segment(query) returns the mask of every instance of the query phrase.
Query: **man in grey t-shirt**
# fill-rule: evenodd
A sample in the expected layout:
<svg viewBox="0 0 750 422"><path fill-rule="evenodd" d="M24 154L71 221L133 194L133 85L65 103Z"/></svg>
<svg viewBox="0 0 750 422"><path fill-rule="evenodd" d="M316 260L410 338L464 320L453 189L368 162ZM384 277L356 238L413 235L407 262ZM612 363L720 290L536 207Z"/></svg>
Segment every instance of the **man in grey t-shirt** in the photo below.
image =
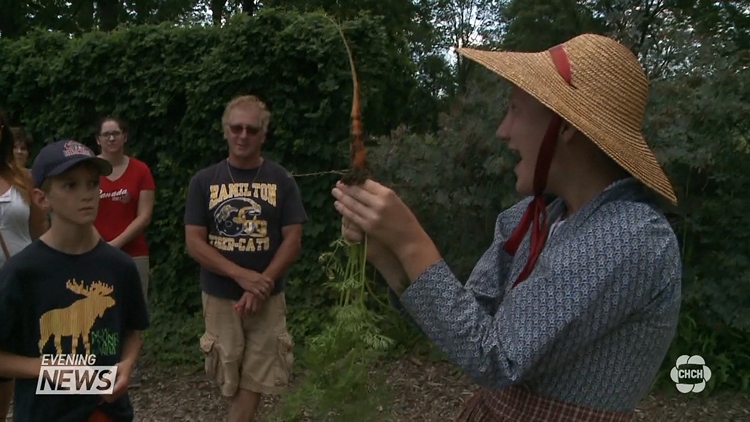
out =
<svg viewBox="0 0 750 422"><path fill-rule="evenodd" d="M206 330L200 340L207 374L219 384L223 395L232 398L230 421L253 420L262 394L278 394L285 390L291 375L293 359L293 342L286 326L286 305L284 292L287 270L300 254L302 227L307 218L298 187L292 175L280 165L262 157L261 152L271 115L264 103L254 96L240 96L227 103L222 121L229 150L228 158L201 170L191 180L186 201L185 229L188 252L201 266L200 280Z"/></svg>

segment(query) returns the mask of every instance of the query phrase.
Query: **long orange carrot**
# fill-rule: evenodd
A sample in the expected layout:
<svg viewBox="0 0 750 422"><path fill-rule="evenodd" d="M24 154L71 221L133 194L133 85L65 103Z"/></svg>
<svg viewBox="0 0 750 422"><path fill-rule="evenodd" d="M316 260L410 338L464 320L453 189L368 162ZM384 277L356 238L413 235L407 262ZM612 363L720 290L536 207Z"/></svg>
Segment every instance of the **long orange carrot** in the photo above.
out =
<svg viewBox="0 0 750 422"><path fill-rule="evenodd" d="M353 58L351 50L345 38L344 42L347 49L351 70L353 86L353 93L351 115L351 128L350 132L351 136L351 166L355 169L364 169L366 166L366 157L364 143L362 136L362 123L360 103L360 95L359 83ZM339 27L339 31L343 39L344 36Z"/></svg>
<svg viewBox="0 0 750 422"><path fill-rule="evenodd" d="M342 39L347 50L351 71L353 87L353 93L351 113L351 126L350 133L351 137L350 146L350 157L351 173L341 181L348 184L359 184L364 182L368 175L366 156L366 152L363 139L363 128L360 104L360 91L358 79L351 49L346 39L340 26L330 17L325 16L334 23Z"/></svg>

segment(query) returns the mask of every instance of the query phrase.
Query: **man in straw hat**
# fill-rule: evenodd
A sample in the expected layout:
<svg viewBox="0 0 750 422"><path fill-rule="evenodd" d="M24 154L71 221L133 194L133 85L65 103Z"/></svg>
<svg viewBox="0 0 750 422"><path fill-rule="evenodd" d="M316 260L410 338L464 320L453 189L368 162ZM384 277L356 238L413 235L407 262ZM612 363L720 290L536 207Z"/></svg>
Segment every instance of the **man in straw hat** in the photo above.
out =
<svg viewBox="0 0 750 422"><path fill-rule="evenodd" d="M463 48L459 52L513 83L510 105L497 133L521 158L515 169L518 192L529 197L498 215L493 240L464 286L454 275L412 213L393 191L369 179L363 186L335 185L336 208L343 216L342 232L347 240L358 242L367 234L368 258L385 278L403 308L433 342L481 387L458 417L462 421L619 421L632 419L634 408L647 393L675 333L681 298L681 264L677 239L657 204L662 199L677 203L672 187L643 138L641 129L649 83L637 59L626 47L607 37L586 33L541 53L494 52ZM547 204L544 193L556 198Z"/></svg>

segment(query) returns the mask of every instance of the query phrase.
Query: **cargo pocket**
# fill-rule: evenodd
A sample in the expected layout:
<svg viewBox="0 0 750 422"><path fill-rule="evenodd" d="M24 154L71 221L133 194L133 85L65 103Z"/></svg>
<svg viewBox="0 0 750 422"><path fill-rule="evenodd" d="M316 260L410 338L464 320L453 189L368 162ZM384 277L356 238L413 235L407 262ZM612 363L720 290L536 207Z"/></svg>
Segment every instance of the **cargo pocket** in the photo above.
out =
<svg viewBox="0 0 750 422"><path fill-rule="evenodd" d="M221 361L221 359L217 345L218 338L214 335L206 332L200 339L200 348L204 356L205 362L205 371L208 377L221 385L224 385L224 376Z"/></svg>
<svg viewBox="0 0 750 422"><path fill-rule="evenodd" d="M292 375L294 358L293 353L294 345L292 337L288 332L277 336L277 357L275 367L276 365L276 386L283 387L288 385Z"/></svg>

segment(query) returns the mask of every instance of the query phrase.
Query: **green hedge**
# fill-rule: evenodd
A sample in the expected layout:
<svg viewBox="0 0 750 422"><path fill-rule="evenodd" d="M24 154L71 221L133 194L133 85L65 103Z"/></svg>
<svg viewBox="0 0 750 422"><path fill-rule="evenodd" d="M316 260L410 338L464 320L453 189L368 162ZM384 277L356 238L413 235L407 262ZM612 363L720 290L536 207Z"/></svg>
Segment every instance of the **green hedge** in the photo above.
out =
<svg viewBox="0 0 750 422"><path fill-rule="evenodd" d="M348 139L352 91L350 70L345 46L334 24L320 15L267 9L252 18L241 14L223 27L138 26L107 33L94 32L75 39L55 32L37 32L16 41L0 39L0 89L6 110L38 139L70 136L94 146L93 124L100 115L113 113L129 121L128 152L150 164L157 186L154 220L148 231L152 263L151 304L168 332L190 321L200 310L200 292L197 279L198 267L186 254L182 220L188 180L197 170L226 157L226 142L222 136L220 120L225 103L235 95L249 93L261 94L274 113L267 154L296 174L345 169L348 165ZM403 53L405 42L388 35L377 18L362 15L341 25L352 49L360 80L365 129L374 135L386 134L399 122L415 87L414 66ZM293 330L299 337L317 329L329 301L322 285L323 275L317 259L338 233L338 219L329 193L338 175L329 174L297 178L310 219L304 230L303 255L293 269L289 298Z"/></svg>

